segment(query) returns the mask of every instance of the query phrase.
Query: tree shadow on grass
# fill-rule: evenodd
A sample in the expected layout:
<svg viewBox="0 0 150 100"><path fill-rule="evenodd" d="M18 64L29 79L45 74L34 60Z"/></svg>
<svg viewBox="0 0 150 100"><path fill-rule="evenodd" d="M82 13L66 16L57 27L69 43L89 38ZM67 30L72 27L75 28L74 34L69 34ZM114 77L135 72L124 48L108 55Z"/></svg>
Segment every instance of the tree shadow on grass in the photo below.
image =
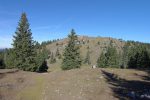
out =
<svg viewBox="0 0 150 100"><path fill-rule="evenodd" d="M8 74L20 72L19 71L18 69L4 69L0 71L0 74Z"/></svg>
<svg viewBox="0 0 150 100"><path fill-rule="evenodd" d="M4 69L0 71L0 79L4 78L7 74L11 74L19 72L19 70L17 69Z"/></svg>
<svg viewBox="0 0 150 100"><path fill-rule="evenodd" d="M102 72L105 78L108 83L109 85L110 83L110 87L114 94L114 96L120 100L150 100L150 98L146 97L149 95L150 95L150 82L143 81L129 80L128 80L121 78L115 74L110 73L106 71L102 70Z"/></svg>
<svg viewBox="0 0 150 100"><path fill-rule="evenodd" d="M146 70L141 70L147 73L147 75L137 75L140 76L143 80L150 81L150 69L144 69Z"/></svg>

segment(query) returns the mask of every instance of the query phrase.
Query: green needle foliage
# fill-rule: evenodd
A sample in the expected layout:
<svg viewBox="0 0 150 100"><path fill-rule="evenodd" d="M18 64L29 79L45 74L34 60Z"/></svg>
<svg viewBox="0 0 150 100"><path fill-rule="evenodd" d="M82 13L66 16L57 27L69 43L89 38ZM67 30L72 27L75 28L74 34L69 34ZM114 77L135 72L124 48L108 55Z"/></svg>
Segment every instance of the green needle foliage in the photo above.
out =
<svg viewBox="0 0 150 100"><path fill-rule="evenodd" d="M109 67L119 67L118 61L117 57L118 59L118 56L116 48L115 48L111 46L110 47L109 46L105 55L107 60L106 62L106 66Z"/></svg>
<svg viewBox="0 0 150 100"><path fill-rule="evenodd" d="M104 68L107 67L112 67L112 68L116 67L114 68L119 67L119 63L118 56L116 48L113 47L111 43L110 45L107 49L106 53L104 55L103 51L102 53L98 59L97 62L97 66L100 67Z"/></svg>
<svg viewBox="0 0 150 100"><path fill-rule="evenodd" d="M58 57L58 59L61 59L61 55L58 48L57 48L56 52L55 57Z"/></svg>
<svg viewBox="0 0 150 100"><path fill-rule="evenodd" d="M4 69L5 68L4 59L4 52L2 51L0 51L0 69Z"/></svg>
<svg viewBox="0 0 150 100"><path fill-rule="evenodd" d="M81 62L81 59L79 50L79 46L77 44L78 39L76 34L74 30L72 28L71 32L72 33L68 35L69 39L68 45L66 46L63 56L64 56L62 64L62 67L60 67L64 70L68 70L76 68L80 68L82 60Z"/></svg>
<svg viewBox="0 0 150 100"><path fill-rule="evenodd" d="M137 47L130 49L132 50L128 52L135 52L133 53L132 54L129 59L128 66L130 68L149 68L150 64L150 58L146 49L145 46L144 46L138 45L140 46L135 46Z"/></svg>
<svg viewBox="0 0 150 100"><path fill-rule="evenodd" d="M36 60L36 64L37 68L36 67L36 72L47 72L48 68L46 59L48 58L48 53L44 48L42 51L37 54Z"/></svg>
<svg viewBox="0 0 150 100"><path fill-rule="evenodd" d="M15 68L16 63L15 65L16 60L14 50L12 49L7 49L5 52L4 56L4 60L6 68L11 69L11 68Z"/></svg>
<svg viewBox="0 0 150 100"><path fill-rule="evenodd" d="M46 59L48 58L44 55L49 55L43 49L42 52L39 52L39 47L40 45L34 41L33 41L32 37L31 28L30 30L28 20L25 13L22 13L21 18L20 20L14 36L13 37L13 49L6 53L6 63L8 68L9 68L8 66L12 66L19 69L26 71L30 71L43 72L48 70ZM13 64L12 62L13 60Z"/></svg>
<svg viewBox="0 0 150 100"><path fill-rule="evenodd" d="M56 60L52 51L50 58L50 64L52 64L56 62Z"/></svg>
<svg viewBox="0 0 150 100"><path fill-rule="evenodd" d="M90 54L89 49L88 49L85 60L84 59L84 63L90 65L91 63L90 58Z"/></svg>
<svg viewBox="0 0 150 100"><path fill-rule="evenodd" d="M102 52L97 61L97 67L105 68L107 65L106 63L107 61L105 54Z"/></svg>
<svg viewBox="0 0 150 100"><path fill-rule="evenodd" d="M25 13L23 13L20 20L16 31L14 36L13 45L15 56L16 61L15 62L15 66L20 69L22 70L29 71L36 71L35 56L36 52L34 48L34 41L32 39L32 35L31 30L30 30L28 21Z"/></svg>

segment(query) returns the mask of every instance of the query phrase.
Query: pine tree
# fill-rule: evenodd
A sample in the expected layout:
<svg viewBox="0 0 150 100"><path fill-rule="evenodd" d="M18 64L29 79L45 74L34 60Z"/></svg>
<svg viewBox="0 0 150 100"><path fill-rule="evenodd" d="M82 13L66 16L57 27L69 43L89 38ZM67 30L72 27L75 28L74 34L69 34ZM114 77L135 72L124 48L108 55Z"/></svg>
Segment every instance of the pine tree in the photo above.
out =
<svg viewBox="0 0 150 100"><path fill-rule="evenodd" d="M106 65L107 60L105 54L102 52L97 61L97 66L103 68L107 67L107 63Z"/></svg>
<svg viewBox="0 0 150 100"><path fill-rule="evenodd" d="M8 69L15 68L16 66L15 62L16 62L15 54L13 49L6 49L5 53L4 54L4 59L5 67Z"/></svg>
<svg viewBox="0 0 150 100"><path fill-rule="evenodd" d="M137 48L139 50L137 54L138 54L137 61L137 68L148 68L150 64L150 59L148 53L148 51L147 51L145 46L142 45Z"/></svg>
<svg viewBox="0 0 150 100"><path fill-rule="evenodd" d="M129 68L148 68L150 65L150 59L147 51L145 46L141 45L135 45L134 49L133 47L132 50L134 53L130 53L132 54L130 57L128 64Z"/></svg>
<svg viewBox="0 0 150 100"><path fill-rule="evenodd" d="M128 55L129 53L129 49L130 43L129 42L125 43L125 44L123 48L123 52L121 58L122 56L121 60L122 58L122 63L121 61L122 64L123 69L124 68L128 68L128 63L129 59Z"/></svg>
<svg viewBox="0 0 150 100"><path fill-rule="evenodd" d="M50 64L52 64L56 62L56 60L52 51L50 58Z"/></svg>
<svg viewBox="0 0 150 100"><path fill-rule="evenodd" d="M25 13L24 14L23 12L20 20L16 31L14 36L13 43L13 48L15 55L15 62L14 62L17 68L18 67L20 69L27 71L36 71L37 67L34 65L36 65L35 62L35 54L36 54L34 46L34 41L32 39L32 35L30 27L29 29L29 24Z"/></svg>
<svg viewBox="0 0 150 100"><path fill-rule="evenodd" d="M112 47L114 46L109 46L105 55L106 55L107 63L106 61L107 67L119 67L118 61L117 57L118 59L118 56L116 48Z"/></svg>
<svg viewBox="0 0 150 100"><path fill-rule="evenodd" d="M128 42L129 46L127 50L127 59L128 59L127 63L127 67L130 68L136 68L137 64L137 60L136 56L138 56L137 52L138 54L137 46L132 42Z"/></svg>
<svg viewBox="0 0 150 100"><path fill-rule="evenodd" d="M56 52L55 57L59 57L57 58L61 59L61 55L58 48L57 48Z"/></svg>
<svg viewBox="0 0 150 100"><path fill-rule="evenodd" d="M85 60L84 59L84 63L90 65L91 63L90 58L90 54L89 49L88 49Z"/></svg>
<svg viewBox="0 0 150 100"><path fill-rule="evenodd" d="M36 61L36 65L37 67L36 72L47 72L48 68L46 58L47 60L47 52L44 51L46 50L43 50L37 54Z"/></svg>
<svg viewBox="0 0 150 100"><path fill-rule="evenodd" d="M74 30L72 28L71 32L72 33L68 35L69 39L68 45L66 46L63 56L64 56L62 64L62 67L60 67L64 70L67 70L76 68L80 68L82 62L81 59L79 49L79 47L76 43L78 39L76 34Z"/></svg>
<svg viewBox="0 0 150 100"><path fill-rule="evenodd" d="M0 69L4 69L5 68L4 59L4 52L2 51L0 51Z"/></svg>
<svg viewBox="0 0 150 100"><path fill-rule="evenodd" d="M123 54L120 50L117 56L118 66L118 67L123 69L124 68L123 63L123 59L122 58Z"/></svg>
<svg viewBox="0 0 150 100"><path fill-rule="evenodd" d="M40 49L41 48L40 43L39 44L36 40L35 42L35 47L36 49Z"/></svg>
<svg viewBox="0 0 150 100"><path fill-rule="evenodd" d="M47 47L43 47L42 50L43 55L45 59L48 59L48 55L52 53L45 48Z"/></svg>

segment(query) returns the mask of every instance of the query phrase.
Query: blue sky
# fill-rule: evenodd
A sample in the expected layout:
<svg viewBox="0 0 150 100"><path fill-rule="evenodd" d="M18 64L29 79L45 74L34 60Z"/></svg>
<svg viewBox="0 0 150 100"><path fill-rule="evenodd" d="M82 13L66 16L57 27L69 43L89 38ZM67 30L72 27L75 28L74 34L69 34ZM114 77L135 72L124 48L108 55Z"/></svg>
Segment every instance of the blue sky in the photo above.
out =
<svg viewBox="0 0 150 100"><path fill-rule="evenodd" d="M119 38L126 40L132 40L144 42L150 42L150 0L0 0L0 48L7 47L11 47L12 40L12 36L15 31L22 12L26 12L30 25L33 35L34 40L36 40L40 42L53 39L62 38L66 37L73 27L78 35L99 36Z"/></svg>

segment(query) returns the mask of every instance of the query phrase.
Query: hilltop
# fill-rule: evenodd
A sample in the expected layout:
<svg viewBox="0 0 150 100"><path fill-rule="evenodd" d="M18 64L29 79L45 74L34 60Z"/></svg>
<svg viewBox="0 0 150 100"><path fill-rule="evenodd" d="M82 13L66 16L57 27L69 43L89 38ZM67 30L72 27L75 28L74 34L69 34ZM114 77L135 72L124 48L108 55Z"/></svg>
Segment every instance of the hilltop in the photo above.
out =
<svg viewBox="0 0 150 100"><path fill-rule="evenodd" d="M22 71L17 69L0 69L0 99L3 100L61 100L67 100L65 99L74 100L101 100L99 99L106 100L133 100L133 93L136 98L140 100L146 100L146 96L149 92L150 86L149 75L150 71L148 70L129 69L103 68L98 68L92 69L91 66L96 64L97 59L101 53L101 52L106 50L110 43L115 47L118 53L122 53L123 49L127 42L119 39L99 37L95 37L79 36L76 44L80 46L80 50L82 59L84 59L89 48L90 54L91 65L90 65L83 64L80 69L74 69L66 71L63 71L60 66L61 66L62 59L58 59L56 56L56 63L50 64L50 59L47 59L48 65L48 72L42 73ZM45 46L48 51L56 54L58 48L61 55L62 55L64 51L65 47L68 43L68 39L67 38L58 40L46 44ZM131 46L135 44L149 45L144 43L134 42L131 41Z"/></svg>
<svg viewBox="0 0 150 100"><path fill-rule="evenodd" d="M100 55L102 51L106 50L107 48L110 44L110 43L114 44L112 45L117 49L118 53L122 53L123 51L123 46L125 45L125 41L121 40L122 39L118 39L107 37L94 37L82 36L78 36L78 41L77 43L80 47L80 51L82 59L85 59L86 54L89 48L91 63L93 65L95 65L97 60ZM64 38L66 39L62 39L58 40L55 42L50 43L46 45L47 50L53 52L55 54L57 49L59 49L61 55L62 54L63 54L64 49L68 42L68 38ZM58 58L57 60L59 60Z"/></svg>

